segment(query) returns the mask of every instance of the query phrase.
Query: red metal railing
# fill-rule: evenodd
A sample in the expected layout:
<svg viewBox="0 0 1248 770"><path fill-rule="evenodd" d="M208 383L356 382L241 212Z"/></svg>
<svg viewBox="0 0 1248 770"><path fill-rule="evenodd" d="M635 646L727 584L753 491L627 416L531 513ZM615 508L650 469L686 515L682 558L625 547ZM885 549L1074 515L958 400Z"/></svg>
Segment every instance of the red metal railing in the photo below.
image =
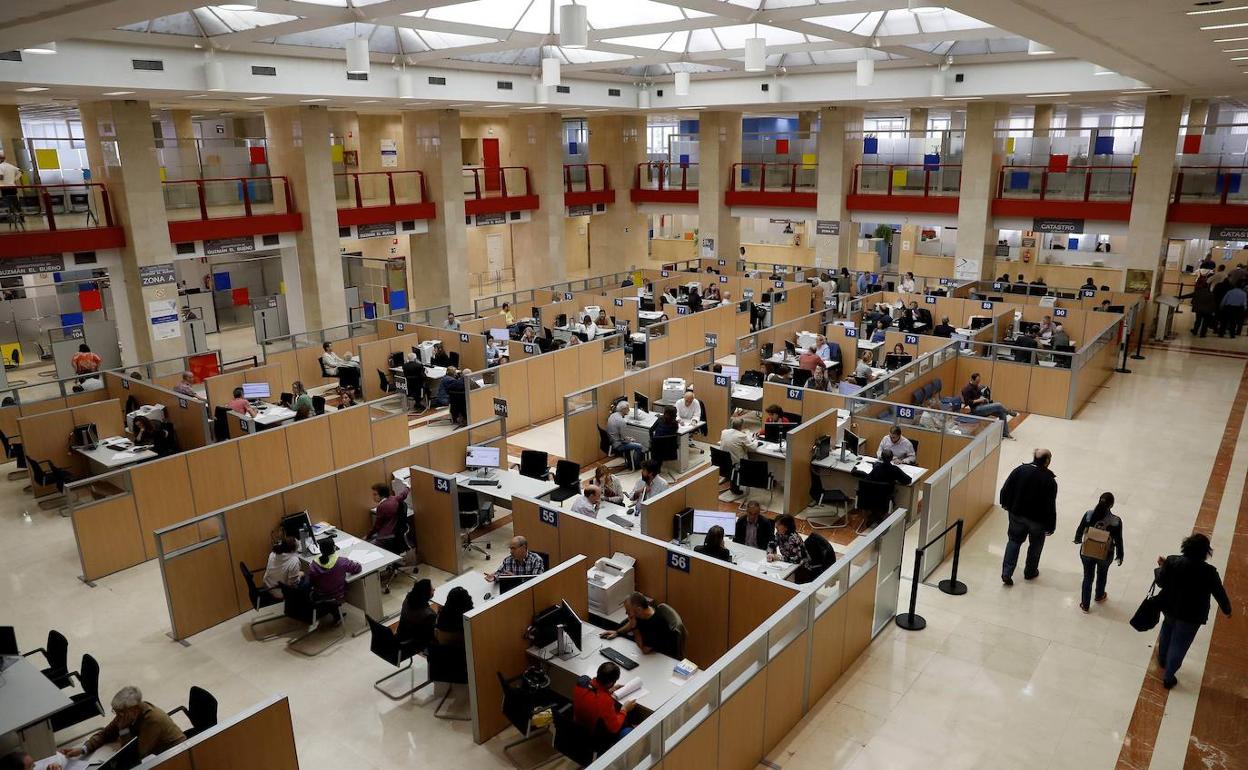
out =
<svg viewBox="0 0 1248 770"><path fill-rule="evenodd" d="M857 195L874 195L928 197L954 197L960 194L961 164L880 164L864 163L855 165L853 175L853 189ZM905 171L905 180L901 185L897 184L897 171ZM922 180L921 186L912 181Z"/></svg>
<svg viewBox="0 0 1248 770"><path fill-rule="evenodd" d="M170 180L162 182L167 212L171 221L221 219L253 216L258 213L267 214L294 214L296 209L289 179L284 176L260 176ZM196 209L198 217L183 214ZM211 216L210 208L218 209Z"/></svg>
<svg viewBox="0 0 1248 770"><path fill-rule="evenodd" d="M792 193L817 191L817 164L786 163L744 162L732 164L732 173L729 191L780 192Z"/></svg>
<svg viewBox="0 0 1248 770"><path fill-rule="evenodd" d="M1135 172L1133 166L1069 166L1063 171L1053 171L1046 165L1011 165L1002 167L999 173L996 198L1000 199L1009 198L1020 198L1036 200L1090 201L1130 201L1133 195ZM1026 173L1027 185L1020 187L1013 184L1018 173ZM1030 180L1038 174L1038 184L1033 186ZM1011 181L1011 185L1006 187L1007 176Z"/></svg>
<svg viewBox="0 0 1248 770"><path fill-rule="evenodd" d="M400 170L396 171L347 172L335 173L335 190L339 208L360 208L388 206L392 207L401 204L419 204L428 201L425 175L420 170Z"/></svg>
<svg viewBox="0 0 1248 770"><path fill-rule="evenodd" d="M698 189L698 163L645 162L637 165L634 182L634 189L665 191L689 191Z"/></svg>
<svg viewBox="0 0 1248 770"><path fill-rule="evenodd" d="M603 164L563 164L565 193L602 192L611 189L608 168Z"/></svg>
<svg viewBox="0 0 1248 770"><path fill-rule="evenodd" d="M1241 185L1248 175L1248 167L1226 167L1220 166L1189 166L1181 167L1175 177L1172 200L1176 204L1193 204L1242 205L1248 202L1248 186Z"/></svg>
<svg viewBox="0 0 1248 770"><path fill-rule="evenodd" d="M79 183L24 185L0 188L0 221L6 222L11 230L41 229L49 231L72 229L111 228L115 226L108 191L102 183ZM58 212L62 217L82 215L82 223L62 221L57 223Z"/></svg>
<svg viewBox="0 0 1248 770"><path fill-rule="evenodd" d="M465 197L473 201L491 197L523 197L533 195L528 167L471 167L462 169L465 185Z"/></svg>

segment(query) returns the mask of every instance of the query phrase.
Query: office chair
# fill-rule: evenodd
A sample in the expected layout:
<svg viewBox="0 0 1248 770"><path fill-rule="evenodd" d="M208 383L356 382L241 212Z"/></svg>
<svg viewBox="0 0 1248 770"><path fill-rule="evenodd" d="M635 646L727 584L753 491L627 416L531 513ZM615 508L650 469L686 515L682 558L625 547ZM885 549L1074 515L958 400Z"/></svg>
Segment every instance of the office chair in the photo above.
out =
<svg viewBox="0 0 1248 770"><path fill-rule="evenodd" d="M326 408L326 401L323 396L315 395L311 398L313 406L313 411L315 415L321 415L325 414Z"/></svg>
<svg viewBox="0 0 1248 770"><path fill-rule="evenodd" d="M331 373L325 361L323 356L317 358L321 371L322 377L326 379L336 379L336 375Z"/></svg>
<svg viewBox="0 0 1248 770"><path fill-rule="evenodd" d="M662 466L668 462L676 462L679 457L679 443L682 438L678 435L669 435L667 436L652 436L650 442L649 456L651 460L657 462ZM674 481L675 473L661 466L661 474L665 474Z"/></svg>
<svg viewBox="0 0 1248 770"><path fill-rule="evenodd" d="M19 441L12 441L0 430L0 441L3 445L5 457L15 460L18 470L9 472L8 475L8 480L16 480L27 476L27 463L24 450L24 445Z"/></svg>
<svg viewBox="0 0 1248 770"><path fill-rule="evenodd" d="M44 510L59 509L62 516L67 515L68 498L65 493L65 485L74 480L74 476L65 469L59 468L49 461L42 461L32 458L28 458L29 467L36 485L41 486L55 486L60 496L51 499L38 501L39 507Z"/></svg>
<svg viewBox="0 0 1248 770"><path fill-rule="evenodd" d="M574 462L566 460L558 460L552 481L560 486L548 496L551 501L560 503L580 493L580 480L581 466Z"/></svg>
<svg viewBox="0 0 1248 770"><path fill-rule="evenodd" d="M813 375L813 373L809 370L801 368L796 368L792 370L792 385L796 387L805 387L806 384Z"/></svg>
<svg viewBox="0 0 1248 770"><path fill-rule="evenodd" d="M597 426L600 453L609 457L615 457L614 449L610 440L609 434L601 426ZM630 470L636 470L632 469L630 464ZM626 462L627 465L627 458L625 458Z"/></svg>
<svg viewBox="0 0 1248 770"><path fill-rule="evenodd" d="M843 528L848 525L849 505L852 499L841 490L836 488L828 489L823 487L821 476L812 469L811 476L810 494L814 505L833 505L841 508L842 512L838 515L832 517L821 515L805 516L813 531Z"/></svg>
<svg viewBox="0 0 1248 770"><path fill-rule="evenodd" d="M425 396L428 385L428 380L423 366L404 366L403 389L408 399L414 407L419 407L419 413L423 413L427 409Z"/></svg>
<svg viewBox="0 0 1248 770"><path fill-rule="evenodd" d="M500 671L496 673L503 694L502 711L509 721L521 734L521 738L505 745L502 750L519 770L534 770L551 760L549 756L536 764L520 765L511 754L512 749L550 734L550 727L533 728L533 717L549 708L558 704L558 699L550 690L548 685L539 689L526 684L524 674L508 679Z"/></svg>
<svg viewBox="0 0 1248 770"><path fill-rule="evenodd" d="M472 716L451 714L443 711L443 707L454 690L454 685L467 685L468 679L466 649L460 645L444 645L435 643L429 645L425 652L428 671L428 684L439 683L447 684L448 688L435 709L434 716L437 718L458 721L472 721Z"/></svg>
<svg viewBox="0 0 1248 770"><path fill-rule="evenodd" d="M128 415L139 408L139 401L133 394L127 397L123 410L123 413Z"/></svg>
<svg viewBox="0 0 1248 770"><path fill-rule="evenodd" d="M376 369L379 381L379 387L382 394L391 393L394 389L385 372L380 369Z"/></svg>
<svg viewBox="0 0 1248 770"><path fill-rule="evenodd" d="M520 463L512 468L518 469L520 474L531 478L548 481L550 474L548 453L543 451L526 449L521 451Z"/></svg>
<svg viewBox="0 0 1248 770"><path fill-rule="evenodd" d="M394 529L390 537L378 543L380 547L400 556L400 561L386 567L380 577L385 595L390 592L390 584L396 575L402 574L414 579L417 566L409 567L405 569L402 565L410 549L410 524L408 510L406 502L401 502L399 508Z"/></svg>
<svg viewBox="0 0 1248 770"><path fill-rule="evenodd" d="M757 370L748 370L741 373L739 380L739 384L754 387L761 387L764 383L764 376L762 372Z"/></svg>
<svg viewBox="0 0 1248 770"><path fill-rule="evenodd" d="M460 353L455 351L448 352L448 357L450 362L450 366L454 367L459 368L460 364Z"/></svg>
<svg viewBox="0 0 1248 770"><path fill-rule="evenodd" d="M891 482L872 481L867 479L858 479L856 494L858 508L864 512L863 519L856 532L860 535L866 533L880 523L889 512L892 505L892 499L895 485Z"/></svg>
<svg viewBox="0 0 1248 770"><path fill-rule="evenodd" d="M182 713L187 716L192 726L188 729L183 730L184 735L189 739L202 732L216 726L218 722L218 700L206 690L197 686L190 686L187 706L179 706L167 713L171 717L178 713Z"/></svg>
<svg viewBox="0 0 1248 770"><path fill-rule="evenodd" d="M318 630L321 612L331 607L338 612L340 617L345 618L345 614L335 605L328 602L316 602L308 588L283 588L283 615L305 624L308 630L287 642L287 648L306 657L315 657L347 638L345 623L340 623L341 632L338 636L322 647L314 652L308 652L296 645L312 635Z"/></svg>
<svg viewBox="0 0 1248 770"><path fill-rule="evenodd" d="M731 485L736 486L737 480L737 470L733 461L731 454L724 450L714 447L710 447L710 454L711 464L719 470L720 481L728 481Z"/></svg>
<svg viewBox="0 0 1248 770"><path fill-rule="evenodd" d="M458 492L458 520L461 537L462 550L467 551L476 551L483 555L488 562L490 555L487 551L490 547L490 543L486 542L485 549L471 541L471 533L490 522L493 517L493 503L489 501L482 501L481 497L471 488L460 488Z"/></svg>
<svg viewBox="0 0 1248 770"><path fill-rule="evenodd" d="M23 658L38 654L42 654L48 666L41 670L42 674L59 688L64 689L71 684L68 668L68 642L65 636L56 630L49 630L45 647L37 648L21 654Z"/></svg>
<svg viewBox="0 0 1248 770"><path fill-rule="evenodd" d="M597 756L610 745L599 729L590 730L576 722L571 704L566 704L553 710L554 737L553 742L554 749L563 756L573 761L579 767L585 767L593 763ZM575 686L580 687L586 686L578 682ZM601 727L601 720L596 727Z"/></svg>
<svg viewBox="0 0 1248 770"><path fill-rule="evenodd" d="M281 392L279 396L279 404L287 408L293 408L294 397L293 393L285 392Z"/></svg>
<svg viewBox="0 0 1248 770"><path fill-rule="evenodd" d="M283 603L283 599L276 598L269 591L260 589L256 584L254 579L255 573L263 573L264 570L250 570L241 560L238 565L246 586L251 607L258 613L261 609ZM253 620L249 625L257 641L265 641L275 638L281 634L272 634L261 636L254 630L260 625L277 620L285 619L283 615L270 615Z"/></svg>
<svg viewBox="0 0 1248 770"><path fill-rule="evenodd" d="M460 427L466 426L467 420L466 391L458 389L448 391L449 402L448 409L449 417L452 423Z"/></svg>
<svg viewBox="0 0 1248 770"><path fill-rule="evenodd" d="M805 545L809 559L800 566L794 574L794 581L799 584L810 583L836 563L836 554L832 544L823 536L817 532L812 532L805 538Z"/></svg>
<svg viewBox="0 0 1248 770"><path fill-rule="evenodd" d="M69 676L77 680L82 692L70 695L71 704L51 715L49 722L52 731L59 731L106 714L105 708L99 698L99 664L92 655L84 654L82 658L79 671L70 672ZM64 742L68 744L77 742L77 737Z"/></svg>
<svg viewBox="0 0 1248 770"><path fill-rule="evenodd" d="M766 489L768 493L768 501L763 510L769 509L774 492L774 478L769 470L767 460L752 460L745 458L739 462L737 471L738 475L738 486L745 489L746 493L741 499L740 510L744 510L749 501L749 489Z"/></svg>
<svg viewBox="0 0 1248 770"><path fill-rule="evenodd" d="M215 441L221 442L229 440L228 419L229 408L223 406L215 406L213 412L214 416L213 421L213 436Z"/></svg>
<svg viewBox="0 0 1248 770"><path fill-rule="evenodd" d="M416 685L413 658L425 650L414 645L402 645L398 639L395 631L371 617L365 615L370 631L370 651L376 656L396 667L397 670L375 681L374 688L393 701L398 701L410 696L427 684ZM393 694L381 687L382 683L405 672L409 672L410 682L409 688L400 694Z"/></svg>

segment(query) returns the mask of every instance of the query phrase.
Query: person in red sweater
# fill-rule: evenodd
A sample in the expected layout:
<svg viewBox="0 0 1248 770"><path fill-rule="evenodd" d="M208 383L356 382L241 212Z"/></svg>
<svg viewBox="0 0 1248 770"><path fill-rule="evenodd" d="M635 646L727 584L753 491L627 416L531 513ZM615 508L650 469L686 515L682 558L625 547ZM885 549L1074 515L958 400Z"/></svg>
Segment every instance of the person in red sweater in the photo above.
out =
<svg viewBox="0 0 1248 770"><path fill-rule="evenodd" d="M612 693L619 688L620 669L616 664L608 661L601 664L594 679L582 678L573 692L573 718L576 723L591 732L598 730L597 725L601 722L603 731L608 735L618 737L627 733L630 728L625 727L628 715L635 706L635 701L630 699L622 704L616 701Z"/></svg>

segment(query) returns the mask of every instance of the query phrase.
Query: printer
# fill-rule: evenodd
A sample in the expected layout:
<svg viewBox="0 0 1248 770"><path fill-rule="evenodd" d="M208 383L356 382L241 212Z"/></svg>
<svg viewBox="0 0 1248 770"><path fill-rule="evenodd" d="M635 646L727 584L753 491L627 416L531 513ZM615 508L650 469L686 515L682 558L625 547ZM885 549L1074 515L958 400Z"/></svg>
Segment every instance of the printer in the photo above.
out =
<svg viewBox="0 0 1248 770"><path fill-rule="evenodd" d="M595 564L587 570L588 594L588 604L590 610L601 617L606 617L619 610L622 606L626 597L635 590L634 558L617 551L613 556L599 558Z"/></svg>
<svg viewBox="0 0 1248 770"><path fill-rule="evenodd" d="M815 348L817 341L817 335L809 331L800 331L797 335L797 347L800 352L810 348Z"/></svg>
<svg viewBox="0 0 1248 770"><path fill-rule="evenodd" d="M164 422L165 418L165 409L163 405L156 404L154 405L144 405L125 415L125 426L128 432L133 432L134 428L134 418L141 416L146 417L154 423Z"/></svg>
<svg viewBox="0 0 1248 770"><path fill-rule="evenodd" d="M675 402L683 397L686 390L686 381L682 378L668 378L663 381L662 398L665 401Z"/></svg>
<svg viewBox="0 0 1248 770"><path fill-rule="evenodd" d="M430 340L421 342L418 347L420 360L424 365L429 365L432 359L434 346L437 341Z"/></svg>

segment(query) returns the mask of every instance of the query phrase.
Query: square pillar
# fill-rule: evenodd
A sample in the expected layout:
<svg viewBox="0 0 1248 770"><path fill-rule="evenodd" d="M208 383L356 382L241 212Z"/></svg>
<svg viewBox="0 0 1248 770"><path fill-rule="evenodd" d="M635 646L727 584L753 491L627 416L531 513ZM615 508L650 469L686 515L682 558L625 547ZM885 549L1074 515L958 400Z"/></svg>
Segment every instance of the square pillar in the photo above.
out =
<svg viewBox="0 0 1248 770"><path fill-rule="evenodd" d="M1052 122L1054 114L1054 105L1050 104L1038 104L1035 108L1033 122L1033 135L1036 137L1049 137L1052 126Z"/></svg>
<svg viewBox="0 0 1248 770"><path fill-rule="evenodd" d="M742 125L741 112L704 112L699 115L699 166L698 245L696 254L701 257L717 257L731 260L736 257L740 246L740 233L739 220L731 215L724 199L732 177L732 165L741 161ZM702 247L709 239L713 246L709 253Z"/></svg>
<svg viewBox="0 0 1248 770"><path fill-rule="evenodd" d="M839 222L839 235L817 235L817 224L814 236L816 265L827 268L849 266L857 247L856 227L846 206L847 195L852 192L854 167L862 162L863 150L861 135L863 124L863 109L854 107L825 107L820 112L820 130L817 136L817 220Z"/></svg>
<svg viewBox="0 0 1248 770"><path fill-rule="evenodd" d="M540 208L530 213L530 222L511 224L513 254L521 255L514 262L516 288L523 289L545 286L565 280L567 271L563 243L564 221L564 195L562 118L558 112L540 112L513 116L509 119L510 145L510 159L507 165L527 167L533 193L540 197Z"/></svg>
<svg viewBox="0 0 1248 770"><path fill-rule="evenodd" d="M646 117L641 115L589 117L589 162L604 164L612 187L615 191L615 201L607 205L605 213L590 217L589 228L590 272L596 274L626 270L634 266L644 266L647 261L647 218L630 199L629 191L637 165L646 161Z"/></svg>
<svg viewBox="0 0 1248 770"><path fill-rule="evenodd" d="M1127 268L1153 271L1153 289L1155 297L1163 276L1167 242L1165 233L1175 162L1175 154L1183 108L1184 97L1164 94L1148 96L1128 228L1126 258Z"/></svg>
<svg viewBox="0 0 1248 770"><path fill-rule="evenodd" d="M428 233L410 236L410 256L408 260L408 281L412 291L408 305L415 310L449 303L456 313L466 313L472 310L469 288L469 271L467 267L467 231L462 177L461 118L457 110L418 111L406 111L402 114L403 142L400 155L411 167L424 172L427 194L436 207L436 218L428 223Z"/></svg>
<svg viewBox="0 0 1248 770"><path fill-rule="evenodd" d="M996 229L992 222L991 205L1003 159L994 135L997 122L1008 114L1007 108L1001 104L989 102L975 102L967 105L965 134L958 216L958 227L955 254L955 277L964 280L991 280L994 263L991 257L996 243Z"/></svg>
<svg viewBox="0 0 1248 770"><path fill-rule="evenodd" d="M926 108L911 108L909 114L907 127L909 138L925 138L929 119L929 110Z"/></svg>

